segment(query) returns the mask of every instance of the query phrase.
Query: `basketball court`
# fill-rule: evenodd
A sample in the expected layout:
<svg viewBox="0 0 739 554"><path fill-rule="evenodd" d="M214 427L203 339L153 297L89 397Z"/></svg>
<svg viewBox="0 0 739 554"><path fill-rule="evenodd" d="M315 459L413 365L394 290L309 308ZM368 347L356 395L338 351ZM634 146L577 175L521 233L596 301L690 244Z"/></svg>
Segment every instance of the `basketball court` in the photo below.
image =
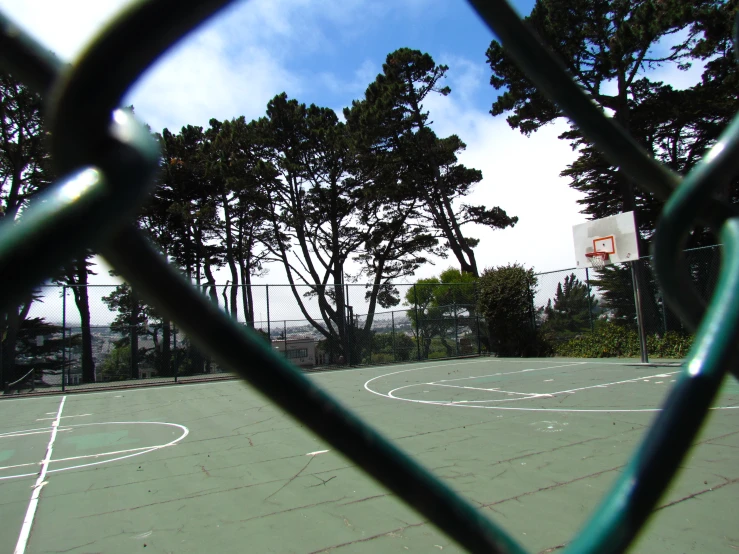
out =
<svg viewBox="0 0 739 554"><path fill-rule="evenodd" d="M460 552L457 546L322 442L237 380L208 383L3 400L0 404L0 549L4 552L352 552ZM444 362L376 367L316 374L310 376L501 524L531 552L554 551L571 538L621 470L681 368L678 361L644 365L635 361L474 358ZM634 552L715 552L739 549L735 521L739 500L735 486L739 479L735 453L739 447L739 386L731 379L726 385L698 442Z"/></svg>

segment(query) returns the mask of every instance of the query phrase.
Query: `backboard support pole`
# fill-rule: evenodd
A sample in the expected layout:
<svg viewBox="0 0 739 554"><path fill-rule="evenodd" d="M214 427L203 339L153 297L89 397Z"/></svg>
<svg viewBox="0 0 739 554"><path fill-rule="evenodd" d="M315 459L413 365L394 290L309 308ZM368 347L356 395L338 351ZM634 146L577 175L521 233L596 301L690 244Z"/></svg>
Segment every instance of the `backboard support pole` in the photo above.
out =
<svg viewBox="0 0 739 554"><path fill-rule="evenodd" d="M641 361L643 363L648 363L648 356L646 336L641 298L641 292L639 284L640 280L638 278L636 265L642 263L638 259L631 263L630 263L633 288L634 292L635 306L637 318L637 324L640 343Z"/></svg>

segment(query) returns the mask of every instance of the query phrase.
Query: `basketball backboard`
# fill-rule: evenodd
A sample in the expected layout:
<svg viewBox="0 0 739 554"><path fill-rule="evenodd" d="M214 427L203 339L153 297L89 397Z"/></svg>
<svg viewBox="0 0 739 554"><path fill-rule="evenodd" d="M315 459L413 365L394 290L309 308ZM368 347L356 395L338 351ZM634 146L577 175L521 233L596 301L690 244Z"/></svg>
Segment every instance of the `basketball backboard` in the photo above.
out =
<svg viewBox="0 0 739 554"><path fill-rule="evenodd" d="M625 212L616 215L590 221L573 226L573 237L574 241L577 267L593 267L591 260L587 255L596 252L602 252L607 254L605 264L609 265L615 263L636 261L639 257L637 235L634 216L633 212Z"/></svg>

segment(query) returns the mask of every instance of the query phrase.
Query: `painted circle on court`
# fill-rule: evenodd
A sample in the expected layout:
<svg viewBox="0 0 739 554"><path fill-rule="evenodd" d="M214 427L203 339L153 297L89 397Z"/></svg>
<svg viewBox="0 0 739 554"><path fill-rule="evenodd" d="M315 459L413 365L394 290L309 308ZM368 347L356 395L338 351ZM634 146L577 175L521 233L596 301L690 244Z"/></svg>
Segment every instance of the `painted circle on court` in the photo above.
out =
<svg viewBox="0 0 739 554"><path fill-rule="evenodd" d="M639 407L633 408L614 406L582 407L551 407L546 405L573 395L582 396L627 383L670 388L679 371L661 371L612 382L592 383L585 386L551 392L525 392L505 389L505 382L499 383L502 388L484 384L476 387L460 385L459 382L480 379L511 375L520 375L547 370L588 365L618 366L623 364L608 362L572 361L562 361L557 364L544 367L532 367L536 362L515 362L529 364L525 369L491 373L487 375L467 377L459 377L459 370L452 370L447 374L453 378L432 380L414 379L413 372L434 369L444 371L455 366L478 364L491 364L491 360L475 360L442 365L436 364L417 367L391 372L371 378L364 383L365 390L378 396L410 403L433 405L454 408L467 408L525 412L560 413L650 413L662 411L660 407ZM451 387L460 390L469 389L470 397L451 400L427 399L430 387ZM710 410L730 410L739 409L739 405L715 406ZM381 388L383 380L394 382L398 385L385 385L385 393ZM557 360L550 360L551 365ZM480 396L487 394L487 399ZM502 359L500 363L508 362ZM401 375L406 379L400 380Z"/></svg>
<svg viewBox="0 0 739 554"><path fill-rule="evenodd" d="M48 474L96 466L143 455L177 444L189 434L189 429L183 425L165 422L98 422L72 425L59 424L58 429L58 441L55 454L67 443L77 443L78 448L91 451L82 455L64 457L52 456L49 462ZM0 481L28 477L38 476L38 469L41 465L41 460L12 464L10 458L16 450L10 448L10 441L21 441L30 436L41 435L49 436L52 427L45 427L0 433ZM154 426L163 438L166 433L176 437L166 442L126 448L125 442L129 434L137 426ZM74 432L83 428L93 428L105 425L106 431L93 433L75 435Z"/></svg>

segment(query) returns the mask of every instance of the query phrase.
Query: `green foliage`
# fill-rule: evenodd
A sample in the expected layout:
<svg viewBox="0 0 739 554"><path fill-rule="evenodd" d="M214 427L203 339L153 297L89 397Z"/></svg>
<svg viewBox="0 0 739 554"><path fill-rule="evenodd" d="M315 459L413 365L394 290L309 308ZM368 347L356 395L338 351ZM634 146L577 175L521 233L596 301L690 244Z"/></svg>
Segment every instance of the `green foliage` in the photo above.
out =
<svg viewBox="0 0 739 554"><path fill-rule="evenodd" d="M478 274L473 248L479 241L464 234L463 226L468 223L475 223L494 229L500 229L515 225L517 218L508 216L500 207L470 206L461 201L483 177L481 171L458 164L458 154L467 147L457 135L439 138L429 125L427 102L437 94L445 96L451 93L451 88L442 85L449 67L437 64L430 55L408 48L401 48L387 55L382 72L366 90L364 100L353 102L352 107L344 112L348 125L358 133L364 154L360 156L366 173L374 173L373 192L386 206L389 200L400 203L402 218L412 221L420 236L430 240L427 247L435 247L437 237L445 241L445 248L437 253L445 255L450 251L459 262L461 271Z"/></svg>
<svg viewBox="0 0 739 554"><path fill-rule="evenodd" d="M537 278L532 268L527 270L520 264L511 264L491 269L486 269L478 280L479 306L480 313L485 317L488 325L492 350L500 356L533 356L544 355L547 349L537 335L533 299L537 283Z"/></svg>
<svg viewBox="0 0 739 554"><path fill-rule="evenodd" d="M686 334L673 331L669 331L662 336L656 335L649 335L647 338L647 348L650 355L657 358L681 359L686 357L693 343L694 337Z"/></svg>
<svg viewBox="0 0 739 554"><path fill-rule="evenodd" d="M407 361L415 358L417 349L416 344L413 338L403 333L374 333L372 339L372 363L389 363L401 361Z"/></svg>
<svg viewBox="0 0 739 554"><path fill-rule="evenodd" d="M137 298L128 284L123 283L108 295L102 298L103 302L108 306L109 310L118 312L109 329L122 335L121 343L125 342L131 334L132 330L136 330L139 335L149 334L149 322L153 316L153 309Z"/></svg>
<svg viewBox="0 0 739 554"><path fill-rule="evenodd" d="M574 79L596 105L605 110L653 156L678 173L685 174L695 166L739 108L739 77L731 39L731 27L737 8L736 0L676 0L667 2L596 0L538 0L526 22L558 56ZM638 226L647 239L654 229L662 203L651 194L637 189L621 171L615 167L573 126L559 138L571 141L579 156L561 175L571 178L570 186L582 193L583 213L598 218L636 209ZM493 39L487 54L493 87L504 91L495 101L490 112L494 115L507 114L508 125L528 135L563 115L562 111L547 98L510 59L500 43ZM667 65L686 71L696 59L705 64L699 84L679 90L654 79L651 71ZM690 236L691 246L707 244L714 239L704 230L699 229ZM739 195L739 178L735 178L725 192L734 203ZM659 53L665 41L670 42L670 48Z"/></svg>
<svg viewBox="0 0 739 554"><path fill-rule="evenodd" d="M472 332L471 326L476 315L476 277L469 273L464 273L455 268L449 268L436 277L418 280L405 294L405 303L409 308L406 313L411 323L414 332L421 345L421 356L425 359L431 357L432 345L441 345L445 358L457 354L457 348L454 344L455 340Z"/></svg>
<svg viewBox="0 0 739 554"><path fill-rule="evenodd" d="M600 322L592 333L585 333L557 346L556 355L567 357L596 358L625 357L632 358L640 356L640 344L637 331L616 323L606 322ZM652 357L659 358L681 359L686 356L693 341L693 336L672 332L668 332L663 335L647 335L647 350Z"/></svg>
<svg viewBox="0 0 739 554"><path fill-rule="evenodd" d="M127 345L116 346L103 361L100 367L100 374L103 381L114 381L127 380L130 376L131 371L130 367L131 361L131 348Z"/></svg>
<svg viewBox="0 0 739 554"><path fill-rule="evenodd" d="M543 312L545 320L541 327L543 333L547 333L557 337L565 337L569 335L591 329L591 313L598 308L598 301L588 290L588 286L581 282L573 273L565 277L564 281L558 284L553 304L550 298Z"/></svg>

